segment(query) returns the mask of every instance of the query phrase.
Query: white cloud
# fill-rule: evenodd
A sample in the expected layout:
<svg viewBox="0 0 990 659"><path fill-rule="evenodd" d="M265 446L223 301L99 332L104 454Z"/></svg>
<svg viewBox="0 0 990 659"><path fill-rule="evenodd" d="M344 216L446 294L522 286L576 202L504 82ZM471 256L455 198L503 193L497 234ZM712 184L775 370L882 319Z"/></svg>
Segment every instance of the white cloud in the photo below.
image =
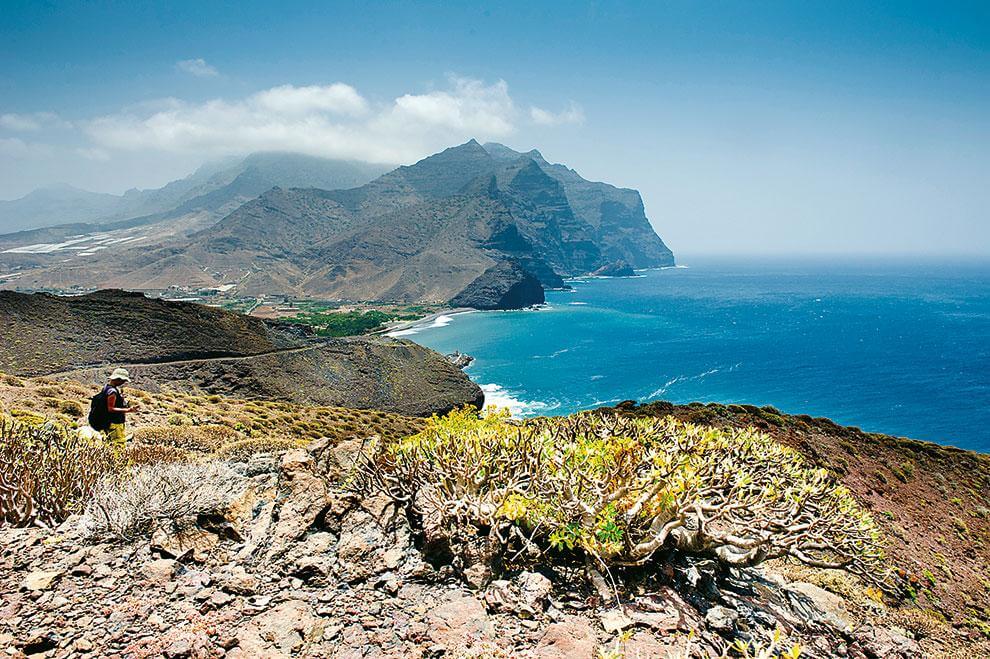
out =
<svg viewBox="0 0 990 659"><path fill-rule="evenodd" d="M582 108L572 101L567 108L557 114L535 106L530 106L530 118L534 124L545 126L555 126L568 124L579 125L584 123L585 117Z"/></svg>
<svg viewBox="0 0 990 659"><path fill-rule="evenodd" d="M331 157L351 158L390 163L408 162L472 136L481 140L504 137L514 132L517 113L504 80L489 84L470 78L450 77L447 88L420 94L405 94L387 103L372 105L356 89L344 83L299 87L284 84L237 100L215 99L197 104L171 99L87 121L84 127L94 146L106 150L156 150L175 153L195 153L207 156L265 150L287 150Z"/></svg>
<svg viewBox="0 0 990 659"><path fill-rule="evenodd" d="M11 160L37 160L51 157L57 154L58 148L45 143L26 141L19 138L0 138L0 155Z"/></svg>
<svg viewBox="0 0 990 659"><path fill-rule="evenodd" d="M488 87L480 80L458 77L450 77L452 89L448 91L436 91L421 95L406 94L396 99L392 108L380 118L380 124L387 125L436 126L469 132L475 131L494 136L506 135L512 133L515 111L506 81L500 80Z"/></svg>
<svg viewBox="0 0 990 659"><path fill-rule="evenodd" d="M409 163L468 139L508 141L534 126L529 104L517 105L506 82L451 76L424 90L375 99L365 95L353 86L342 82L323 85L280 85L231 97L196 102L171 97L141 100L101 116L81 117L68 121L53 113L0 114L0 197L14 197L55 180L63 180L85 188L119 191L132 187L156 187L212 159L258 151L286 151L391 164Z"/></svg>
<svg viewBox="0 0 990 659"><path fill-rule="evenodd" d="M103 162L109 161L111 157L105 150L98 148L89 148L81 147L75 149L74 153L90 161Z"/></svg>
<svg viewBox="0 0 990 659"><path fill-rule="evenodd" d="M276 113L295 115L324 112L354 115L361 115L367 111L368 105L365 99L351 86L343 83L337 83L325 86L315 86L295 87L291 85L284 85L257 93L248 99L248 103Z"/></svg>
<svg viewBox="0 0 990 659"><path fill-rule="evenodd" d="M214 67L201 58L183 60L176 62L176 68L181 71L197 77L215 77L219 75L219 71Z"/></svg>
<svg viewBox="0 0 990 659"><path fill-rule="evenodd" d="M21 132L38 131L45 127L51 126L64 127L68 125L59 118L55 113L47 112L38 112L36 113L20 114L12 113L0 114L0 127L8 130Z"/></svg>

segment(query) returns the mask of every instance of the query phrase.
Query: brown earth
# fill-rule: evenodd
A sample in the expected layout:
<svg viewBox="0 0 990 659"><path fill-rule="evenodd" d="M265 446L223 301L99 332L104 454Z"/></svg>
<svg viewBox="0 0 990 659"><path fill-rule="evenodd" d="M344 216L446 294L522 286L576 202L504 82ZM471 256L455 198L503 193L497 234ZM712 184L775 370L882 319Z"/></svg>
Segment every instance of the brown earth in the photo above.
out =
<svg viewBox="0 0 990 659"><path fill-rule="evenodd" d="M299 326L276 324L202 305L162 300L119 290L104 290L73 297L0 291L0 344L4 349L0 357L0 371L21 375L40 375L87 366L120 362L150 363L195 358L256 354L305 345L307 337Z"/></svg>
<svg viewBox="0 0 990 659"><path fill-rule="evenodd" d="M45 375L97 385L104 382L114 366L127 366L134 384L151 391L170 389L196 393L378 410L418 416L442 413L466 404L482 406L484 398L480 388L441 355L406 340L378 336L326 339L313 337L305 326L267 321L196 304L148 298L140 294L109 290L78 297L59 297L43 294L30 295L0 291L0 371L22 376Z"/></svg>

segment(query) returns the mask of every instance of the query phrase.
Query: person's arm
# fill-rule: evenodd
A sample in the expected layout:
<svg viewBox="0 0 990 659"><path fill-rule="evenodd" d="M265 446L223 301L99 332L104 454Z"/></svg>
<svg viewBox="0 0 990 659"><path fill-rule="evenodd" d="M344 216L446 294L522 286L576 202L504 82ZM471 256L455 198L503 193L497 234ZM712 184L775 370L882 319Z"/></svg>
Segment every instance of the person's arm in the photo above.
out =
<svg viewBox="0 0 990 659"><path fill-rule="evenodd" d="M107 396L107 408L108 412L125 413L129 413L137 411L137 406L133 406L126 408L116 406L117 402L117 396L116 392L110 392Z"/></svg>

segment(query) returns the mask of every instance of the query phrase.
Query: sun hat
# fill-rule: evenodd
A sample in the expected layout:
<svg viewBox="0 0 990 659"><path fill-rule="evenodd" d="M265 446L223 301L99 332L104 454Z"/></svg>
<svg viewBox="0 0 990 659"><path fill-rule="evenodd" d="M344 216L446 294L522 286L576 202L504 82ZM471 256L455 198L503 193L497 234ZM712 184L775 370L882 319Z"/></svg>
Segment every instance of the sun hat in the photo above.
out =
<svg viewBox="0 0 990 659"><path fill-rule="evenodd" d="M124 368L117 367L112 373L110 377L111 380L121 380L127 382L131 381L130 380L128 371Z"/></svg>

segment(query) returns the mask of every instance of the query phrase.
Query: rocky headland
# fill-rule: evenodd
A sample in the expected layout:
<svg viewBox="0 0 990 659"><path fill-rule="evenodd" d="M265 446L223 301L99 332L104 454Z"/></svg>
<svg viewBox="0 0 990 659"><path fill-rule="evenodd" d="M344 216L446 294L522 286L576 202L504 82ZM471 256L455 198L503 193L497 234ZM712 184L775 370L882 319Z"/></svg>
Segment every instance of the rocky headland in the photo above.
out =
<svg viewBox="0 0 990 659"><path fill-rule="evenodd" d="M630 265L624 261L620 260L605 265L591 273L592 276L603 277L632 277L637 275Z"/></svg>

